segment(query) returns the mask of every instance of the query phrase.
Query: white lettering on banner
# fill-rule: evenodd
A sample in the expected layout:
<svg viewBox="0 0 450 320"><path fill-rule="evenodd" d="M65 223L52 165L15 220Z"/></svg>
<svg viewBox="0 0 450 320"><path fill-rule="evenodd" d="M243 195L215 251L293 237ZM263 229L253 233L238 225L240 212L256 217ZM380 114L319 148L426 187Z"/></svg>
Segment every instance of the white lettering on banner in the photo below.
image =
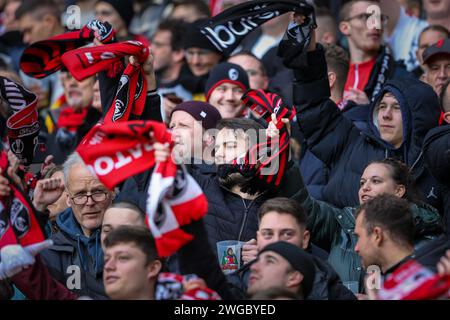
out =
<svg viewBox="0 0 450 320"><path fill-rule="evenodd" d="M86 52L85 55L87 59L89 64L93 64L94 63L94 59L91 52Z"/></svg>
<svg viewBox="0 0 450 320"><path fill-rule="evenodd" d="M4 88L6 97L5 97L11 107L14 111L19 111L23 109L27 104L21 91L17 85L17 84L13 82L6 79L4 79ZM15 98L17 99L12 99Z"/></svg>
<svg viewBox="0 0 450 320"><path fill-rule="evenodd" d="M116 153L118 160L116 164L115 163L115 168L118 169L128 164L132 161L132 157L130 156L124 156L121 151Z"/></svg>
<svg viewBox="0 0 450 320"><path fill-rule="evenodd" d="M231 20L225 25L218 25L213 28L209 27L205 27L203 31L210 40L214 42L216 46L220 49L226 49L232 45L236 42L236 36L244 36L248 34L265 21L258 23L252 20L269 20L281 14L277 11L274 12L269 12L262 14L258 14L254 16L241 18L241 20L238 24L234 24Z"/></svg>
<svg viewBox="0 0 450 320"><path fill-rule="evenodd" d="M89 142L89 145L94 145L101 144L105 135L103 132L96 132L94 136L93 136Z"/></svg>
<svg viewBox="0 0 450 320"><path fill-rule="evenodd" d="M93 164L92 168L95 174L99 176L103 176L109 174L114 169L119 169L126 165L130 163L133 159L136 160L140 158L144 155L143 151L148 152L153 150L153 144L147 143L145 144L139 144L135 146L137 147L130 148L123 152L116 152L114 157L107 156L103 156L96 159Z"/></svg>
<svg viewBox="0 0 450 320"><path fill-rule="evenodd" d="M110 52L103 52L101 55L101 59L104 60L112 59L116 58L116 55L114 53Z"/></svg>

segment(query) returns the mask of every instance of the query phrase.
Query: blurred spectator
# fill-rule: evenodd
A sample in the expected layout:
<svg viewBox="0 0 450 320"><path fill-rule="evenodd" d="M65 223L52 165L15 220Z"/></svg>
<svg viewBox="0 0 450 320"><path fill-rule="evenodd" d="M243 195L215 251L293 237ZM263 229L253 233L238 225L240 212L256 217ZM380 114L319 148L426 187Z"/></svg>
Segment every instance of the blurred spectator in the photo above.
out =
<svg viewBox="0 0 450 320"><path fill-rule="evenodd" d="M400 6L398 1L381 0L381 6L383 13L389 16L386 29L388 38L386 39L388 44L392 47L396 60L403 60L409 72L419 66L420 61L416 56L418 45L419 36L422 30L428 25L439 25L445 27L448 31L450 27L450 21L448 18L450 15L450 0L435 1L431 0L424 0L423 5L426 15L426 21L420 20L415 17L408 16L404 7Z"/></svg>
<svg viewBox="0 0 450 320"><path fill-rule="evenodd" d="M47 147L48 153L53 155L56 164L61 164L65 159L76 147L81 140L87 133L97 122L101 118L102 114L98 109L92 107L94 92L95 77L91 77L79 82L67 71L60 72L61 80L64 90L64 97L63 102L59 109L52 109L49 113L54 123L55 129L48 138Z"/></svg>
<svg viewBox="0 0 450 320"><path fill-rule="evenodd" d="M143 43L148 45L149 43L148 39L141 35L137 35L133 34L129 31L129 27L132 19L134 15L133 1L114 0L99 0L95 5L95 18L101 21L108 21L113 27L116 31L116 36L118 41L134 40L139 41Z"/></svg>
<svg viewBox="0 0 450 320"><path fill-rule="evenodd" d="M198 20L211 17L211 15L209 7L204 0L176 0L173 4L173 9L169 17L173 19L178 19L184 21L188 23L192 23Z"/></svg>
<svg viewBox="0 0 450 320"><path fill-rule="evenodd" d="M241 51L241 52L235 54L228 58L228 62L236 64L243 68L247 73L249 80L249 88L257 90L260 89L267 90L269 83L269 81L266 70L261 60L254 55L250 52Z"/></svg>
<svg viewBox="0 0 450 320"><path fill-rule="evenodd" d="M157 29L159 23L168 16L172 1L168 0L134 0L134 16L131 21L129 29L131 33L135 34L139 34L144 36L148 39L153 38L154 34Z"/></svg>
<svg viewBox="0 0 450 320"><path fill-rule="evenodd" d="M450 78L450 38L440 40L436 43L426 49L423 53L423 58L424 64L426 68L425 76L425 80L428 84L432 86L437 95L440 95L442 88L447 80Z"/></svg>
<svg viewBox="0 0 450 320"><path fill-rule="evenodd" d="M369 7L373 5L378 5L378 2L374 1L359 0L345 3L341 8L339 29L348 41L350 54L350 68L345 86L344 99L351 100L358 104L366 104L378 94L383 84L389 79L400 77L405 75L395 63L388 47L382 45L383 41L383 34L387 18L383 13L380 17L381 21L379 26L375 27L369 23L372 13L368 11Z"/></svg>
<svg viewBox="0 0 450 320"><path fill-rule="evenodd" d="M23 42L28 45L35 42L44 40L62 33L65 31L61 21L61 13L60 8L54 0L28 0L20 5L15 14L19 25L19 28L23 35ZM57 101L63 93L63 89L59 79L59 73L55 73L43 79L35 79L27 76L22 72L20 73L26 87L38 95L39 99L39 107L44 108L49 107Z"/></svg>
<svg viewBox="0 0 450 320"><path fill-rule="evenodd" d="M154 58L154 66L159 94L163 97L162 101L163 119L168 123L170 113L176 105L182 101L192 100L192 93L188 91L185 87L190 87L190 74L188 67L185 62L183 45L184 33L186 26L183 22L176 20L167 20L160 23L156 31L152 40L152 50Z"/></svg>
<svg viewBox="0 0 450 320"><path fill-rule="evenodd" d="M425 66L423 62L423 52L429 47L437 42L441 39L450 38L450 32L444 27L440 25L428 25L420 34L418 44L418 48L416 52L416 56L419 63L421 65L412 71L417 77L422 77L425 70Z"/></svg>
<svg viewBox="0 0 450 320"><path fill-rule="evenodd" d="M336 19L332 15L328 9L324 8L317 8L316 13L316 19L317 27L316 31L317 41L322 44L337 44L338 34Z"/></svg>
<svg viewBox="0 0 450 320"><path fill-rule="evenodd" d="M426 13L427 21L430 25L440 25L444 26L448 30L450 30L450 19L447 18L450 16L450 0L433 1L435 0L423 0L423 6Z"/></svg>
<svg viewBox="0 0 450 320"><path fill-rule="evenodd" d="M185 34L183 44L185 51L185 57L190 71L192 75L191 77L190 86L188 90L193 93L193 100L197 100L204 101L205 99L204 94L206 81L211 70L222 60L223 56L216 48L200 31L198 27L204 23L204 20L199 20L189 25Z"/></svg>
<svg viewBox="0 0 450 320"><path fill-rule="evenodd" d="M402 6L405 10L405 13L409 16L421 19L423 11L423 5L422 0L397 0Z"/></svg>

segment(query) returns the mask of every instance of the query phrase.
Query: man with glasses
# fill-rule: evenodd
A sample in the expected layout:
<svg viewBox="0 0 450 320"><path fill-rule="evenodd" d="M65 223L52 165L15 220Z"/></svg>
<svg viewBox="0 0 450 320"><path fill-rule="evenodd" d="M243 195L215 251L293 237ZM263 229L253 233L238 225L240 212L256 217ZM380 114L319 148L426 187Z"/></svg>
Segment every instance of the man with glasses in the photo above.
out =
<svg viewBox="0 0 450 320"><path fill-rule="evenodd" d="M367 104L378 93L382 86L388 79L400 77L406 75L406 70L401 70L400 65L396 65L391 51L387 46L383 46L383 34L387 20L387 16L373 14L373 7L379 5L377 1L356 0L344 4L340 12L340 18L339 29L345 37L348 43L351 61L347 79L345 86L344 97L345 100L351 100L358 104Z"/></svg>
<svg viewBox="0 0 450 320"><path fill-rule="evenodd" d="M42 252L42 258L52 276L70 290L79 295L86 295L98 299L106 299L102 279L103 261L103 255L101 244L100 229L104 213L113 200L113 194L91 174L77 154L71 154L63 165L63 167L68 209L59 214L56 221L60 231L51 237L54 243L52 247ZM52 201L51 192L55 197L62 194L62 187L56 186L48 188L46 197L41 197L40 202L35 204L38 208L45 208Z"/></svg>

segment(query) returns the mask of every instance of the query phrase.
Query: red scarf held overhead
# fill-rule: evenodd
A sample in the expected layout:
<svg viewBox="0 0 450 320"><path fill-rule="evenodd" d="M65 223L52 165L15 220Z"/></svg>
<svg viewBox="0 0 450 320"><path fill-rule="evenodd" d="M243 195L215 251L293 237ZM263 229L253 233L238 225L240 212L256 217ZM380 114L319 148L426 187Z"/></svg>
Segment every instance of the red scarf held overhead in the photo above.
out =
<svg viewBox="0 0 450 320"><path fill-rule="evenodd" d="M87 44L93 40L97 31L101 38L101 43L108 43L113 39L115 32L111 25L107 22L103 23L97 20L93 20L80 30L64 33L42 41L35 42L26 48L21 58L20 67L24 73L31 77L38 78L44 78L54 73L63 67L61 59L64 53L78 48Z"/></svg>
<svg viewBox="0 0 450 320"><path fill-rule="evenodd" d="M8 166L8 162L6 152L2 151L0 154L0 166L2 170L2 175L8 179L11 192L9 196L4 197L0 197L0 249L6 245L17 244L24 246L44 241L45 237L41 228L35 215L34 209L28 199L20 189L15 184L6 173Z"/></svg>
<svg viewBox="0 0 450 320"><path fill-rule="evenodd" d="M104 123L127 121L131 113L139 117L142 113L145 105L147 86L142 64L148 57L149 53L148 47L137 41L127 41L119 43L95 47L83 48L71 51L63 55L62 60L64 64L77 81L81 81L103 70L107 69L116 62L121 60L123 57L132 55L137 57L141 65L135 66L129 63L120 79L119 86L112 104L104 119Z"/></svg>
<svg viewBox="0 0 450 320"><path fill-rule="evenodd" d="M236 159L234 164L249 168L253 168L257 177L269 185L276 187L280 185L286 169L289 158L289 144L290 136L282 120L284 117L292 121L296 114L295 108L290 108L286 106L279 95L272 93L267 93L262 90L249 90L243 95L242 100L246 106L254 112L255 116L264 121L268 125L271 121L271 115L275 113L277 121L277 129L279 129L279 138L277 142L268 137L266 142L259 143L251 148L243 159ZM267 172L263 170L276 163L278 159L278 170ZM270 151L270 154L261 160L261 151L265 152Z"/></svg>
<svg viewBox="0 0 450 320"><path fill-rule="evenodd" d="M37 103L37 96L20 85L7 78L0 76L0 98L8 103L9 107L13 114L8 118L6 123L8 140L11 150L25 166L31 164L34 156L35 148L37 144L37 137L39 133L40 127L38 120Z"/></svg>
<svg viewBox="0 0 450 320"><path fill-rule="evenodd" d="M180 227L200 218L206 214L208 202L197 183L193 179L183 168L178 166L170 159L162 163L155 163L153 143L157 142L173 144L171 134L163 123L151 121L128 121L130 122L111 123L95 126L88 134L76 150L85 163L104 185L110 189L129 177L154 167L148 191L147 206L147 223L154 237L159 255L163 257L170 256L192 239L192 236L183 231ZM154 138L149 138L152 131Z"/></svg>

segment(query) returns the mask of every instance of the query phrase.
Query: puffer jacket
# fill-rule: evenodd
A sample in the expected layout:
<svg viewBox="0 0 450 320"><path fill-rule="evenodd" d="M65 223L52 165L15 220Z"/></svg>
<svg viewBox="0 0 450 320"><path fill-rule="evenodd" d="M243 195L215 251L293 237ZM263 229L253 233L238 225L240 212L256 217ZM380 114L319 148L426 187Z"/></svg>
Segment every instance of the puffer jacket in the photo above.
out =
<svg viewBox="0 0 450 320"><path fill-rule="evenodd" d="M221 185L216 175L216 170L215 166L206 164L186 166L189 172L198 183L208 200L208 212L204 219L205 228L206 228L210 245L216 253L216 243L225 240L231 240L248 241L256 237L256 232L258 229L258 211L262 203L268 199L278 196L290 197L299 191L297 182L295 178L298 174L299 170L295 164L290 163L280 188L277 192L264 192L258 196L253 200L247 200L235 194ZM130 201L134 203L138 203L140 208L145 211L145 206L151 171L149 170L128 179L124 184L116 201ZM175 267L171 272L178 271Z"/></svg>
<svg viewBox="0 0 450 320"><path fill-rule="evenodd" d="M103 269L103 253L100 242L100 228L93 232L90 237L86 237L83 233L80 226L74 217L72 209L68 208L57 216L57 224L61 230L50 238L54 241L54 245L41 253L42 259L53 278L69 288L71 291L80 296L88 296L97 299L108 299L104 290L102 275ZM81 277L79 280L80 287L76 287L77 281L76 277L78 270Z"/></svg>
<svg viewBox="0 0 450 320"><path fill-rule="evenodd" d="M318 46L318 50L308 53L308 68L294 70L296 81L294 85L294 102L297 108L300 129L304 135L308 146L312 153L323 162L330 170L329 180L322 193L324 200L340 208L358 206L359 180L364 170L371 161L378 160L388 157L395 157L400 159L410 167L413 177L427 202L441 211L443 206L440 186L425 167L422 149L422 142L427 132L438 124L440 109L437 97L433 90L430 86L412 78L406 78L399 80L390 80L384 85L378 98L370 105L367 119L368 127L367 132L360 131L349 119L348 120L329 98L330 94L326 65L323 49ZM399 102L402 111L404 141L401 147L397 149L382 139L374 121L375 109L385 92L391 92Z"/></svg>
<svg viewBox="0 0 450 320"><path fill-rule="evenodd" d="M347 207L340 209L332 206L325 202L316 200L310 196L305 186L301 177L299 181L302 191L295 195L295 198L308 213L307 228L311 233L311 241L317 245L330 252L328 261L336 271L343 282L354 281L358 281L360 293L363 289L363 284L364 272L361 265L360 258L354 250L357 240L354 230L355 226L355 213L358 208L352 207ZM426 204L418 205L411 203L411 207L415 226L415 250L420 250L428 241L436 238L443 233L443 227L442 220L438 212L432 207Z"/></svg>
<svg viewBox="0 0 450 320"><path fill-rule="evenodd" d="M445 222L447 235L450 239L450 125L444 125L430 130L424 140L424 148L425 162L430 171L433 175L442 185L444 190L443 193L444 205L443 214Z"/></svg>

